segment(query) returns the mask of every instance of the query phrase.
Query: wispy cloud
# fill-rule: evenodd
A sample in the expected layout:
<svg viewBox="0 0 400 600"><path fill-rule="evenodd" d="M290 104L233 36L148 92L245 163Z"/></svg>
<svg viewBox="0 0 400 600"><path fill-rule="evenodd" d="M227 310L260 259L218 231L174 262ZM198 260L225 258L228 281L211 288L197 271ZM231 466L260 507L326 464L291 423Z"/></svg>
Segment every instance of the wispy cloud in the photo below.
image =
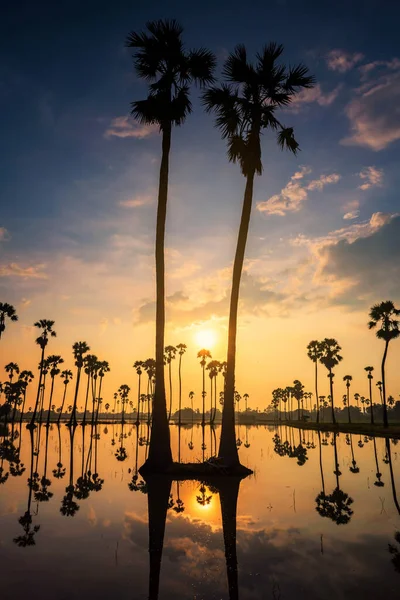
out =
<svg viewBox="0 0 400 600"><path fill-rule="evenodd" d="M351 211L344 214L343 217L344 220L351 220L355 219L359 217L360 211L358 210L354 210L356 211Z"/></svg>
<svg viewBox="0 0 400 600"><path fill-rule="evenodd" d="M155 198L151 195L139 195L135 197L130 199L124 200L119 202L118 205L125 208L133 208L140 207L146 205L152 204Z"/></svg>
<svg viewBox="0 0 400 600"><path fill-rule="evenodd" d="M313 88L303 90L295 96L293 98L289 108L287 109L293 112L299 112L305 104L317 103L320 106L324 107L329 106L335 101L343 85L339 85L329 92L323 92L320 84L316 84Z"/></svg>
<svg viewBox="0 0 400 600"><path fill-rule="evenodd" d="M43 271L46 265L42 264L25 267L20 265L17 263L10 263L6 265L0 265L0 277L19 277L27 279L47 279L47 275Z"/></svg>
<svg viewBox="0 0 400 600"><path fill-rule="evenodd" d="M364 66L363 78L370 77L370 79L357 90L354 99L345 107L345 112L350 122L351 134L343 139L341 143L345 145L355 145L366 147L378 152L400 139L400 113L398 109L400 102L400 60L395 59L389 63L379 61ZM373 79L371 77L376 66L381 66L385 69L379 71L379 75Z"/></svg>
<svg viewBox="0 0 400 600"><path fill-rule="evenodd" d="M362 190L367 190L373 187L382 186L384 173L383 170L373 166L369 166L364 168L359 174L359 176L364 182L358 188Z"/></svg>
<svg viewBox="0 0 400 600"><path fill-rule="evenodd" d="M336 71L340 73L345 73L351 69L364 58L363 53L350 53L345 51L341 49L334 49L327 54L326 59L327 65L330 70Z"/></svg>
<svg viewBox="0 0 400 600"><path fill-rule="evenodd" d="M290 180L280 193L273 196L266 201L257 204L257 209L261 212L283 216L288 212L297 212L301 209L303 204L307 200L309 191L322 191L326 185L337 183L340 179L340 175L336 173L326 175L322 175L317 179L312 180L308 182L302 182L303 178L310 174L312 170L308 167L304 166L292 176Z"/></svg>
<svg viewBox="0 0 400 600"><path fill-rule="evenodd" d="M151 125L141 124L127 116L121 116L113 119L108 129L105 131L104 136L107 138L113 137L126 138L132 137L133 138L142 139L154 134L158 133L159 128L155 125Z"/></svg>

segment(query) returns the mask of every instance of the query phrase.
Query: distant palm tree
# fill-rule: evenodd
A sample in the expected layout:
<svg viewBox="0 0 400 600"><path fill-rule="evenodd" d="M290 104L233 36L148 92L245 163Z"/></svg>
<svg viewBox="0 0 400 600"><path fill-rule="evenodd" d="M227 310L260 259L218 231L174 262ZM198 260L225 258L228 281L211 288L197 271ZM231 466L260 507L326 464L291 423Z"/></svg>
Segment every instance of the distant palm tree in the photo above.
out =
<svg viewBox="0 0 400 600"><path fill-rule="evenodd" d="M342 380L346 382L346 389L347 391L346 395L346 399L348 414L348 422L351 423L350 406L350 383L353 379L351 375L345 375Z"/></svg>
<svg viewBox="0 0 400 600"><path fill-rule="evenodd" d="M316 422L319 423L320 413L319 406L318 383L318 363L322 357L322 353L321 342L317 341L318 340L313 340L308 344L307 349L307 354L310 359L314 362L315 366L315 392L316 396L317 408Z"/></svg>
<svg viewBox="0 0 400 600"><path fill-rule="evenodd" d="M23 402L20 417L20 422L22 422L24 411L26 399L26 393L28 385L32 382L34 378L34 374L29 370L23 370L19 375L19 380L23 382L24 383L23 398Z"/></svg>
<svg viewBox="0 0 400 600"><path fill-rule="evenodd" d="M39 401L42 387L42 383L44 363L44 353L50 337L56 337L56 333L53 329L54 325L54 321L42 319L34 323L34 327L42 330L41 335L34 341L40 346L41 350L41 360L39 366L39 376L37 392L34 408L30 422L28 428L35 428L35 422Z"/></svg>
<svg viewBox="0 0 400 600"><path fill-rule="evenodd" d="M300 420L301 414L300 408L300 404L303 398L304 392L304 385L298 380L294 380L293 385L293 395L296 400L297 400L298 406L298 420Z"/></svg>
<svg viewBox="0 0 400 600"><path fill-rule="evenodd" d="M385 344L381 367L383 406L383 415L384 427L389 427L386 400L386 390L385 365L390 341L400 337L399 320L395 318L400 315L400 310L395 307L392 301L385 301L375 305L371 309L369 315L371 319L368 324L369 329L374 329L379 323L380 327L376 333L376 336L380 339L384 340Z"/></svg>
<svg viewBox="0 0 400 600"><path fill-rule="evenodd" d="M245 403L245 411L247 414L248 408L248 404L249 394L247 393L246 392L243 396Z"/></svg>
<svg viewBox="0 0 400 600"><path fill-rule="evenodd" d="M376 384L377 388L378 387L380 394L380 399L383 406L383 402L382 385L382 381L378 381Z"/></svg>
<svg viewBox="0 0 400 600"><path fill-rule="evenodd" d="M99 385L98 394L98 398L96 416L95 420L96 424L98 422L100 405L101 405L102 401L101 395L103 380L106 373L110 372L110 367L108 362L106 361L100 361L99 363L99 367L98 376L100 381Z"/></svg>
<svg viewBox="0 0 400 600"><path fill-rule="evenodd" d="M84 411L84 417L83 415L82 425L86 425L86 418L88 401L90 388L91 386L93 390L93 378L98 362L98 357L92 354L88 354L83 358L84 366L84 371L87 376L87 382L85 398Z"/></svg>
<svg viewBox="0 0 400 600"><path fill-rule="evenodd" d="M174 360L176 356L177 348L171 345L165 347L164 363L168 365L169 381L169 406L168 421L171 421L172 407L172 360Z"/></svg>
<svg viewBox="0 0 400 600"><path fill-rule="evenodd" d="M67 425L71 427L76 427L77 423L76 414L77 403L80 383L81 371L84 365L84 356L90 349L86 342L82 341L73 344L73 353L75 360L75 365L77 368L77 372L75 386L75 390L73 406L70 419Z"/></svg>
<svg viewBox="0 0 400 600"><path fill-rule="evenodd" d="M53 397L54 389L55 376L59 374L60 370L59 365L65 363L61 356L57 355L50 355L47 359L47 363L50 369L51 385L49 400L47 420L46 424L47 428L50 426L50 417L52 401Z"/></svg>
<svg viewBox="0 0 400 600"><path fill-rule="evenodd" d="M210 424L214 423L216 412L216 405L217 383L217 378L219 371L219 361L215 360L211 360L205 368L209 371L210 385Z"/></svg>
<svg viewBox="0 0 400 600"><path fill-rule="evenodd" d="M157 468L163 468L172 462L166 403L164 371L165 290L165 268L164 245L168 190L169 166L172 126L181 126L192 109L189 97L189 86L193 81L203 86L212 82L215 63L214 55L205 49L195 50L188 52L184 49L182 38L183 28L174 20L160 20L147 23L147 31L138 33L132 31L127 38L126 45L134 50L133 58L135 71L139 77L149 82L149 94L145 100L132 102L132 115L142 123L148 125L158 125L162 136L162 156L160 169L156 233L156 384L153 412L153 422L149 455L148 462Z"/></svg>
<svg viewBox="0 0 400 600"><path fill-rule="evenodd" d="M128 385L124 384L119 387L118 392L121 400L122 412L122 426L125 422L125 406L129 401L129 396L130 388Z"/></svg>
<svg viewBox="0 0 400 600"><path fill-rule="evenodd" d="M232 465L238 465L239 461L235 438L234 404L237 321L240 285L252 206L254 179L256 174L261 175L262 171L261 144L260 140L263 130L278 131L277 142L282 149L287 148L296 155L299 146L294 137L292 128L285 128L274 115L277 109L288 106L296 94L303 88L311 88L314 80L309 75L306 67L299 65L288 69L276 63L283 52L283 47L271 42L257 56L256 64L251 64L248 60L246 48L241 44L228 56L223 69L223 76L226 82L221 87L213 87L205 92L203 97L206 111L216 113L216 125L220 130L223 138L227 139L229 160L239 164L246 183L241 220L233 269L228 335L227 371L219 456Z"/></svg>
<svg viewBox="0 0 400 600"><path fill-rule="evenodd" d="M320 362L327 368L328 372L328 376L330 383L331 409L332 407L332 422L336 425L336 421L334 409L333 382L334 373L333 372L333 368L342 360L342 356L339 353L341 348L336 340L332 338L325 338L321 343L322 356L320 358Z"/></svg>
<svg viewBox="0 0 400 600"><path fill-rule="evenodd" d="M0 302L0 340L5 330L6 326L6 320L7 318L14 322L18 321L18 317L15 309L11 304L5 303Z"/></svg>
<svg viewBox="0 0 400 600"><path fill-rule="evenodd" d="M15 373L17 376L20 372L18 364L13 362L11 362L6 365L5 366L5 370L8 375L10 383L12 383L13 379Z"/></svg>
<svg viewBox="0 0 400 600"><path fill-rule="evenodd" d="M202 369L202 426L206 425L205 424L205 399L206 395L205 386L205 376L206 358L212 358L210 351L206 349L202 349L197 353L197 358L200 358L200 365Z"/></svg>
<svg viewBox="0 0 400 600"><path fill-rule="evenodd" d="M140 424L140 412L141 390L141 378L143 371L142 372L143 365L143 361L135 361L133 368L135 369L138 376L138 387L137 406L137 410L136 425L139 426Z"/></svg>
<svg viewBox="0 0 400 600"><path fill-rule="evenodd" d="M63 380L64 388L62 402L57 422L59 424L62 417L63 410L65 402L67 390L67 387L70 381L73 377L72 371L68 369L63 371L62 370L61 377Z"/></svg>
<svg viewBox="0 0 400 600"><path fill-rule="evenodd" d="M371 424L374 424L373 406L372 385L372 381L373 377L372 373L375 367L371 366L366 366L364 370L366 371L368 375L367 375L369 382L369 391L371 406Z"/></svg>
<svg viewBox="0 0 400 600"><path fill-rule="evenodd" d="M178 422L179 426L181 424L182 392L182 358L186 351L187 347L184 343L179 343L176 348L177 348L179 355L179 362L178 371L179 385L178 408L179 413Z"/></svg>

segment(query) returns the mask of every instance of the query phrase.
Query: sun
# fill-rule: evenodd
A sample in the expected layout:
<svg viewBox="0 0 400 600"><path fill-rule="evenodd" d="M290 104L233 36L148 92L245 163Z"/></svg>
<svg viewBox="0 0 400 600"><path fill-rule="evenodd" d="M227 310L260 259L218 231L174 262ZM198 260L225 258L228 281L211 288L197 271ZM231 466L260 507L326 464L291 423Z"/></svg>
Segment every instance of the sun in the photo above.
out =
<svg viewBox="0 0 400 600"><path fill-rule="evenodd" d="M216 342L216 335L214 331L210 329L206 329L200 330L195 334L195 340L197 345L202 349L209 349L213 348Z"/></svg>

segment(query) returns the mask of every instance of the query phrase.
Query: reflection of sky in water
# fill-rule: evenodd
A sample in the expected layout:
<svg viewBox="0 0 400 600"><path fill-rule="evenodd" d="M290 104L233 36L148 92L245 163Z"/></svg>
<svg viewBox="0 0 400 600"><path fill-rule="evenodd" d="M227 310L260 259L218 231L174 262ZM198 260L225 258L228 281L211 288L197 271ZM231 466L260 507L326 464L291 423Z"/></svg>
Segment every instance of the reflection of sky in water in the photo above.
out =
<svg viewBox="0 0 400 600"><path fill-rule="evenodd" d="M262 427L245 429L242 425L238 434L242 442L240 454L244 463L254 469L254 476L242 481L239 494L237 521L237 546L239 577L239 595L242 600L301 598L305 599L398 597L400 577L391 561L397 556L389 551L389 543L400 551L393 535L400 530L400 517L395 506L385 441L377 438L376 447L380 477L376 477L377 470L373 440L352 436L355 467L350 447L342 433L337 439L337 469L332 435L322 444L322 461L325 491L328 496L336 489L338 470L340 488L354 500L350 507L353 513L348 524L340 526L317 513L315 499L322 489L317 434L282 429L280 441L293 449L301 443L307 449L307 461L300 467L298 456L280 456L274 451L273 430ZM32 527L41 525L35 535L36 545L24 548L12 542L24 532L18 520L26 512L29 490L26 482L30 474L30 436L22 429L21 460L27 470L20 476L10 476L0 487L0 531L1 599L17 599L35 593L44 600L56 598L147 598L148 560L147 496L141 490L140 477L132 482L135 466L136 430L125 425L123 445L127 454L126 460L118 461L115 455L120 446L120 427L102 426L96 452L95 440L90 447L90 428L86 429L84 446L81 427L75 431L73 484L88 469L104 481L101 491L88 491L81 485L80 492L84 499L73 499L80 506L74 517L62 516L60 509L70 475L70 443L68 429L61 427L61 460L66 475L59 480L52 474L60 458L57 428L50 430L48 441L47 476L51 483L46 490L54 495L38 504L33 495L31 507ZM160 598L227 599L228 593L219 496L197 482L173 483L171 489L173 505L168 509L160 585ZM195 460L201 458L201 428L181 430L182 460ZM46 430L42 427L37 468L39 485L45 470ZM400 487L397 445L391 443L391 455L394 483ZM206 457L214 448L215 440L207 427L205 433ZM142 463L147 446L138 444L138 466ZM177 454L177 430L175 426L172 431L174 453ZM5 459L3 476L10 469ZM145 426L140 435L146 440ZM191 440L195 449L188 450ZM381 479L385 486L375 485Z"/></svg>

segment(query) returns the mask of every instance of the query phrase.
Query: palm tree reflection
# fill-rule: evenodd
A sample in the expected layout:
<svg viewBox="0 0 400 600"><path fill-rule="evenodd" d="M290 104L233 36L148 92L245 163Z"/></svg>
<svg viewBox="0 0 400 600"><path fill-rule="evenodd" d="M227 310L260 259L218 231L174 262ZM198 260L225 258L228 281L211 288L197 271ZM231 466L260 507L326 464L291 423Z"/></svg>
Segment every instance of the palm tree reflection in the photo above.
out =
<svg viewBox="0 0 400 600"><path fill-rule="evenodd" d="M31 511L32 495L34 488L34 446L33 431L31 428L30 433L30 475L28 479L28 490L29 488L28 496L27 509L23 515L17 520L23 529L23 534L18 536L13 539L14 543L21 547L33 546L36 544L35 537L36 533L40 530L40 525L32 525L32 515Z"/></svg>

